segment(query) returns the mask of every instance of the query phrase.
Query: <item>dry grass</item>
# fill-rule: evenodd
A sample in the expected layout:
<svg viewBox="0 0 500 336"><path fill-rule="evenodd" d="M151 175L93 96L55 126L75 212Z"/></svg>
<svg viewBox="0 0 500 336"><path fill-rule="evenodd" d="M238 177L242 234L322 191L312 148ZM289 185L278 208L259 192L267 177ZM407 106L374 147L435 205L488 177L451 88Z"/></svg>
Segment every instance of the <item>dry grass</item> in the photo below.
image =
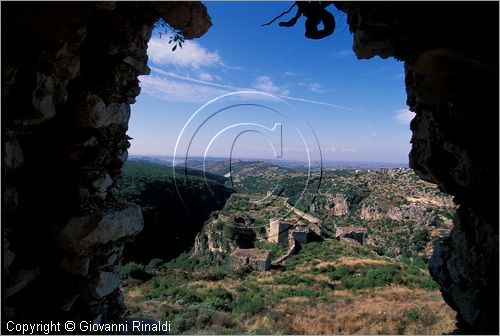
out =
<svg viewBox="0 0 500 336"><path fill-rule="evenodd" d="M333 264L336 265L343 265L347 266L356 267L372 265L384 265L388 264L388 262L384 260L376 259L371 259L352 257L341 257Z"/></svg>
<svg viewBox="0 0 500 336"><path fill-rule="evenodd" d="M367 290L355 293L350 291L335 291L328 303L311 304L307 305L304 301L296 305L291 301L279 304L276 308L284 315L288 314L292 316L289 332L293 334L440 334L454 331L454 312L443 301L438 291L430 292L419 290L412 290L401 287L387 287L387 288Z"/></svg>

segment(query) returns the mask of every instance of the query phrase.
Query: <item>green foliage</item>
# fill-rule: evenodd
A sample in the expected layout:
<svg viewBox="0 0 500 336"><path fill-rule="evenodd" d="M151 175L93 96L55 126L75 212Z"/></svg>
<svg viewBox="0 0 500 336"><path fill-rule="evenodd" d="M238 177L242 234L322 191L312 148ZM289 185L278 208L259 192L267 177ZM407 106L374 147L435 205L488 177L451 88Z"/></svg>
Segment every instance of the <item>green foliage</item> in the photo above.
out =
<svg viewBox="0 0 500 336"><path fill-rule="evenodd" d="M284 265L286 270L293 270L299 265L306 263L314 263L314 260L318 259L324 261L334 261L343 256L348 256L352 254L344 248L335 240L326 240L322 242L313 242L303 245L299 253L293 256L286 261Z"/></svg>
<svg viewBox="0 0 500 336"><path fill-rule="evenodd" d="M281 299L292 297L309 297L313 298L318 297L324 294L322 291L315 289L303 287L286 287L281 289L271 294L271 299L277 302Z"/></svg>
<svg viewBox="0 0 500 336"><path fill-rule="evenodd" d="M405 316L408 321L415 322L419 319L419 312L415 309L411 309L406 312Z"/></svg>
<svg viewBox="0 0 500 336"><path fill-rule="evenodd" d="M223 266L218 266L210 268L204 275L200 276L202 280L215 281L219 281L225 278L228 274L228 270L226 265L221 265Z"/></svg>
<svg viewBox="0 0 500 336"><path fill-rule="evenodd" d="M158 258L154 258L148 263L147 267L153 269L155 269L160 268L163 262L162 259Z"/></svg>
<svg viewBox="0 0 500 336"><path fill-rule="evenodd" d="M238 279L241 280L245 279L252 271L252 270L251 266L247 265L245 265L240 267L239 267L233 271L233 275Z"/></svg>
<svg viewBox="0 0 500 336"><path fill-rule="evenodd" d="M315 267L312 268L310 272L310 274L317 275L326 273L330 273L335 271L335 267L332 265L327 265L329 266L319 268Z"/></svg>
<svg viewBox="0 0 500 336"><path fill-rule="evenodd" d="M123 176L119 183L120 196L126 200L137 204L143 209L144 229L136 238L134 244L130 244L125 251L126 260L146 263L155 258L169 260L187 250L192 246L196 233L200 231L204 221L214 211L222 207L233 191L217 181L221 176L205 179L202 172L191 170L185 171L179 168L175 168L175 180L174 171L171 166L143 161L128 161L122 168Z"/></svg>
<svg viewBox="0 0 500 336"><path fill-rule="evenodd" d="M167 23L162 19L159 19L155 24L155 28L159 29L159 33L160 39L165 33L169 38L169 42L167 43L171 44L174 43L172 49L172 53L176 50L178 46L182 48L184 41L185 43L185 38L182 31L174 28Z"/></svg>
<svg viewBox="0 0 500 336"><path fill-rule="evenodd" d="M335 267L333 271L328 272L328 277L332 280L340 280L347 276L349 276L355 273L355 270L351 268L344 265L338 265L340 266Z"/></svg>
<svg viewBox="0 0 500 336"><path fill-rule="evenodd" d="M244 314L253 315L260 312L264 310L266 306L265 302L261 293L257 292L255 293L243 293L239 295L236 299L234 303L234 307L233 312L237 314Z"/></svg>
<svg viewBox="0 0 500 336"><path fill-rule="evenodd" d="M129 262L123 266L120 272L121 278L124 279L130 278L138 280L147 280L152 276L146 271L146 267L144 265L133 262Z"/></svg>
<svg viewBox="0 0 500 336"><path fill-rule="evenodd" d="M282 244L277 244L265 241L260 240L255 242L255 248L257 248L270 251L272 260L274 260L281 256L287 251L288 245Z"/></svg>
<svg viewBox="0 0 500 336"><path fill-rule="evenodd" d="M385 265L383 266L371 266L364 268L360 274L351 274L341 277L341 287L348 289L355 289L353 290L383 286L393 283L400 283L400 267L397 265Z"/></svg>
<svg viewBox="0 0 500 336"><path fill-rule="evenodd" d="M275 284L282 285L297 285L302 283L303 281L303 279L299 276L295 274L290 275L275 277L273 281Z"/></svg>
<svg viewBox="0 0 500 336"><path fill-rule="evenodd" d="M231 310L231 304L233 299L231 294L222 288L219 287L209 291L203 302L203 303L212 308L216 310Z"/></svg>

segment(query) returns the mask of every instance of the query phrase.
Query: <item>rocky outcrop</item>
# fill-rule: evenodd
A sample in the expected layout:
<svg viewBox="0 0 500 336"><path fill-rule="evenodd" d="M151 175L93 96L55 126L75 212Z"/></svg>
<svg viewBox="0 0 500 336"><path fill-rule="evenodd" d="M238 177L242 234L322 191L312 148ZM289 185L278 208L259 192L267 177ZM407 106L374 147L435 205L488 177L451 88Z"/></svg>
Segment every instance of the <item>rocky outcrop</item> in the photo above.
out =
<svg viewBox="0 0 500 336"><path fill-rule="evenodd" d="M435 215L427 211L425 207L411 203L409 204L404 204L400 206L393 206L385 209L372 204L363 204L360 213L360 218L369 221L376 221L384 219L394 220L399 222L404 221L409 221L413 222L419 226L430 226L436 221Z"/></svg>
<svg viewBox="0 0 500 336"><path fill-rule="evenodd" d="M338 194L334 196L328 194L324 196L326 200L325 208L331 211L334 216L343 216L348 214L349 210L349 206L346 195L340 195Z"/></svg>
<svg viewBox="0 0 500 336"><path fill-rule="evenodd" d="M360 218L361 218L368 221L374 221L382 219L386 217L384 212L383 209L375 205L371 205L363 204L363 205L360 212Z"/></svg>
<svg viewBox="0 0 500 336"><path fill-rule="evenodd" d="M354 35L354 51L359 58L393 57L405 62L407 104L416 115L411 123L412 137L412 149L410 155L410 165L422 179L437 184L441 190L455 196L455 202L459 205L451 237L445 240L435 250L430 267L433 277L440 285L444 298L457 312L458 328L464 333L498 333L498 85L498 4L473 4L449 5L406 4L337 2L336 7L347 13L350 30Z"/></svg>
<svg viewBox="0 0 500 336"><path fill-rule="evenodd" d="M424 207L413 204L406 204L401 206L388 209L387 213L387 217L392 220L399 221L403 221L407 220L415 222L419 226L428 226L432 225L435 221L435 216L431 213L426 211Z"/></svg>
<svg viewBox="0 0 500 336"><path fill-rule="evenodd" d="M89 2L80 4L58 3L29 4L19 3L2 4L2 25L8 33L2 35L2 79L3 183L4 187L2 229L4 257L2 279L4 288L3 315L8 320L36 320L80 319L106 321L116 319L123 311L123 298L119 289L119 275L124 243L131 240L144 227L140 209L117 199L115 189L121 167L127 158L128 138L126 134L131 105L140 91L138 76L149 73L146 49L155 22L161 18L175 28L182 30L186 39L201 36L212 24L203 4L188 2Z"/></svg>
<svg viewBox="0 0 500 336"><path fill-rule="evenodd" d="M200 232L196 235L194 249L194 254L214 253L220 256L225 256L238 248L245 249L253 248L256 238L265 239L262 228L257 228L253 227L253 219L241 217L230 217L222 216L217 213L213 213L213 218L206 223Z"/></svg>

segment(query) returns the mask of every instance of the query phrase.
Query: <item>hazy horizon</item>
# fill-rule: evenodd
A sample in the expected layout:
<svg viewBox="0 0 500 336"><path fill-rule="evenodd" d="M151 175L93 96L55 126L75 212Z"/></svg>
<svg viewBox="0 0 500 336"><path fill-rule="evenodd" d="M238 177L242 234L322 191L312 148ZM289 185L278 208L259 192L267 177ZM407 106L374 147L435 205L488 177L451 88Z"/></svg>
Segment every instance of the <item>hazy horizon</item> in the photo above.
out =
<svg viewBox="0 0 500 336"><path fill-rule="evenodd" d="M405 168L409 167L409 164L404 162L377 161L350 160L333 160L326 159L322 160L323 165L324 164L340 163L363 164L383 164L398 165L405 166ZM307 163L307 161L289 159L285 160L275 159L263 157L232 157L233 160L250 161L266 161L275 163L279 165L280 161L284 162L299 163ZM156 158L160 158L173 159L173 154L130 154L129 159L145 157ZM225 160L229 160L231 157L217 156L207 156L206 159ZM188 157L191 160L203 159L203 155L193 155ZM311 163L319 163L319 161L315 161L311 160Z"/></svg>

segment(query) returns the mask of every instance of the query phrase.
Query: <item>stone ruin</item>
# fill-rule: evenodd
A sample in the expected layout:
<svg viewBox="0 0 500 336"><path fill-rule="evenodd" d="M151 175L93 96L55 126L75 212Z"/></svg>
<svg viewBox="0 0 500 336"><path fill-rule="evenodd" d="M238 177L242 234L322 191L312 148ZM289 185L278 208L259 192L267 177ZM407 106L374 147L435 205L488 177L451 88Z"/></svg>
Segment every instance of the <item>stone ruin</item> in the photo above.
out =
<svg viewBox="0 0 500 336"><path fill-rule="evenodd" d="M270 222L268 234L268 241L273 243L280 244L286 241L287 241L288 237L289 230L295 225L292 223L280 221L279 219L271 219Z"/></svg>
<svg viewBox="0 0 500 336"><path fill-rule="evenodd" d="M302 243L307 243L309 240L309 234L315 234L322 238L323 233L323 229L319 222L310 223L310 224L303 223L285 222L278 219L270 219L270 222L268 232L268 241L273 243L280 244L288 240L290 245L295 241Z"/></svg>
<svg viewBox="0 0 500 336"><path fill-rule="evenodd" d="M252 269L260 271L266 271L270 269L271 263L271 255L269 251L255 248L249 249L237 249L232 252L229 259L230 264L231 268L236 269L240 268L244 266L250 266Z"/></svg>
<svg viewBox="0 0 500 336"><path fill-rule="evenodd" d="M364 228L360 227L337 227L335 237L339 240L346 240L350 242L354 242L363 245L366 232Z"/></svg>
<svg viewBox="0 0 500 336"><path fill-rule="evenodd" d="M308 242L308 238L309 230L305 225L296 225L290 230L288 235L289 239L299 243L306 243Z"/></svg>

